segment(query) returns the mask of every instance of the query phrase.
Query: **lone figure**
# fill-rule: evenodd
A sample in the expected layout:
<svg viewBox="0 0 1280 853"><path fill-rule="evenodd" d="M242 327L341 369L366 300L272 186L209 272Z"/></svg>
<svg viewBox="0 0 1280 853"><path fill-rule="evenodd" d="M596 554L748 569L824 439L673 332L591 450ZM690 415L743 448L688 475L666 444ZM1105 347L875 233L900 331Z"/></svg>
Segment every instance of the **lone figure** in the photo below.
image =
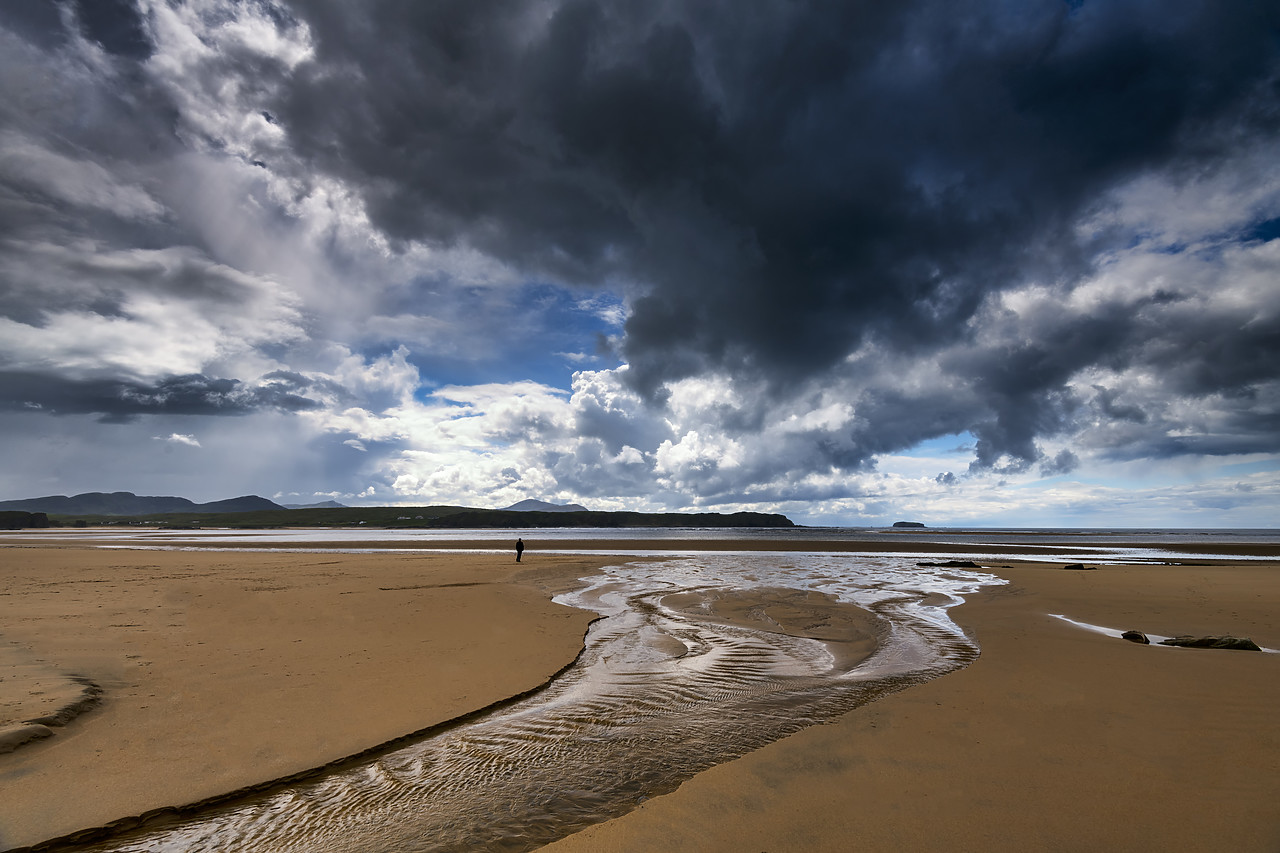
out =
<svg viewBox="0 0 1280 853"><path fill-rule="evenodd" d="M516 554L516 562L521 562L521 559L524 548L524 544L521 538L518 538L516 544L515 548Z"/></svg>

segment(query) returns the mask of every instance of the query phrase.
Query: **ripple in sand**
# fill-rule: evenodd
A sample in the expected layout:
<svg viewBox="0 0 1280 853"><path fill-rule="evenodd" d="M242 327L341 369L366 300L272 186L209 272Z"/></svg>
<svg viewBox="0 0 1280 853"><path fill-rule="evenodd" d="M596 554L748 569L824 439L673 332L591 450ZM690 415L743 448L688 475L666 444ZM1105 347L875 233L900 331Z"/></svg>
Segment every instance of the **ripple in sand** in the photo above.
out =
<svg viewBox="0 0 1280 853"><path fill-rule="evenodd" d="M599 612L578 662L538 695L339 772L91 846L72 848L87 851L401 851L528 850L636 807L643 800L672 790L693 775L813 724L825 722L876 697L962 666L977 655L977 647L946 617L946 608L981 584L1002 582L992 576L951 571L946 576L889 559L861 565L817 556L778 567L764 557L704 555L614 568L558 600Z"/></svg>

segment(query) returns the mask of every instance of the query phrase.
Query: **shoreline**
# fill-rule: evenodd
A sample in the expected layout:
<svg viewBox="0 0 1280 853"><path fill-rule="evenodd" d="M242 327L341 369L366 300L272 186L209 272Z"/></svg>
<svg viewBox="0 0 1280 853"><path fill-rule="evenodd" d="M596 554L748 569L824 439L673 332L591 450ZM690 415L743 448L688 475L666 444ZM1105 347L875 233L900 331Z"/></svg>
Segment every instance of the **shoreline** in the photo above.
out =
<svg viewBox="0 0 1280 853"><path fill-rule="evenodd" d="M116 528L66 530L74 539L36 530L0 532L0 548L104 548L138 550L187 550L246 552L350 553L390 551L400 553L464 552L494 554L512 554L509 538L522 534L529 537L528 528L512 529L508 538L436 538L406 533L403 539L394 537L398 530L387 530L388 537L372 539L294 540L254 540L280 531L253 530L233 531L211 528L202 536L200 531L121 531ZM526 554L533 555L606 555L625 558L639 552L682 554L692 551L725 552L780 552L989 555L1003 559L1042 555L1048 544L1037 542L938 542L914 540L908 532L900 540L744 538L724 535L711 538L613 537L538 538L525 539ZM1173 560L1239 558L1280 560L1280 543L1180 542L1158 537L1133 543L1108 541L1100 543L1069 543L1074 536L1063 535L1066 544L1052 544L1053 554L1069 561L1076 555L1112 550L1163 551ZM309 529L289 528L286 532L307 533ZM1053 538L1053 534L1034 534L1036 539ZM106 535L94 539L95 531Z"/></svg>
<svg viewBox="0 0 1280 853"><path fill-rule="evenodd" d="M1090 632L1051 617L1047 608L1082 622L1160 634L1222 632L1230 620L1246 625L1263 647L1280 648L1275 612L1280 612L1280 560L1202 565L1113 565L1089 572L1064 571L1060 565L1021 562L1009 554L1012 565L985 569L1012 582L968 597L951 616L982 644L982 656L967 668L884 697L827 725L805 730L694 777L672 793L648 801L629 814L548 845L557 851L683 849L797 849L794 839L806 839L804 850L844 850L853 838L872 850L911 848L897 842L913 838L916 849L1009 850L1057 844L1063 849L1079 849L1083 844L1141 849L1153 838L1179 839L1180 849L1215 849L1175 814L1194 809L1184 798L1169 820L1177 830L1145 838L1121 832L1123 820L1108 834L1081 835L1066 824L1052 838L1018 810L1041 811L1079 800L1105 806L1104 796L1040 779L1034 797L978 774L976 790L965 792L959 782L975 783L973 767L1001 766L1011 779L1025 780L1038 769L1030 756L996 759L962 737L992 713L984 699L1022 684L1020 706L1030 719L1060 710L1062 688L1041 672L1047 665L1062 666L1082 691L1075 717L1059 721L1108 739L1118 720L1089 710L1090 701L1105 708L1115 684L1107 680L1085 686L1080 678L1120 663L1130 665L1129 681L1160 683L1166 703L1183 669L1228 697L1244 683L1249 701L1233 705L1230 713L1246 722L1238 731L1214 733L1205 687L1188 699L1213 734L1218 764L1235 759L1251 768L1257 791L1232 790L1236 805L1218 802L1214 808L1238 815L1240 801L1252 808L1254 834L1227 834L1237 849L1275 850L1261 841L1280 838L1280 799L1280 742L1266 731L1256 712L1280 701L1275 657L1270 654L1261 678L1249 652L1168 648L1134 668L1132 655L1153 650ZM317 739L302 737L292 748L304 765L295 771L186 799L186 808L223 802L321 772L437 728L446 728L535 691L578 659L586 626L597 616L552 604L549 596L573 588L577 577L598 567L639 558L614 556L609 549L631 541L595 540L591 555L568 555L532 549L518 565L507 554L438 552L351 554L323 548L299 552L164 551L85 548L82 543L5 549L41 563L30 579L28 638L53 637L61 628L58 613L76 609L61 598L79 587L95 593L80 598L78 618L93 621L101 640L130 624L93 612L104 599L107 569L141 565L153 573L135 578L133 592L151 585L149 616L129 616L155 649L230 628L195 616L212 603L198 604L190 593L202 588L205 595L225 582L235 587L215 603L227 616L288 594L294 596L284 614L300 603L324 607L329 618L344 611L356 596L375 600L378 596L431 597L401 611L404 616L423 620L368 654L357 668L344 668L339 659L367 625L356 620L315 655L299 657L299 631L334 630L333 620L291 621L268 608L221 637L225 641L262 626L286 631L263 664L278 667L268 678L280 686L299 674L298 661L336 666L349 678L374 665L382 668L358 688L340 682L302 686L314 696L355 692L360 701L343 700L342 711L360 710L393 716L383 726L405 725L395 707L370 708L368 685L396 685L380 706L422 701L399 694L409 661L395 649L430 625L435 643L454 633L451 655L468 653L458 635L474 640L496 615L509 623L502 642L484 644L470 670L456 658L433 658L428 667L433 684L459 694L433 706L439 719L330 758L315 762ZM6 789L6 803L0 803L0 849L39 849L56 834L40 836L40 827L65 826L86 817L85 797L98 797L98 813L145 793L136 783L119 793L98 775L104 762L69 762L64 756L103 743L107 723L116 719L116 737L129 738L129 723L117 719L131 682L156 684L154 668L106 659L127 652L117 639L108 651L79 649L78 654L115 678L102 704L52 737L0 757L0 782ZM147 697L132 695L138 738L118 753L117 779L151 772L154 759L135 751L155 737L201 736L200 714L155 732ZM223 783L253 750L285 751L277 732L241 725L236 738L209 767ZM1071 752L1049 731L1020 732L1004 718L1000 723L1023 750L1038 738L1036 756L1076 783L1100 768L1085 764L1068 773ZM335 730L347 738L370 738L369 719L321 712L303 701L308 728L323 730L330 751ZM908 800L926 790L948 825L927 830L894 817L893 790ZM202 686L239 713L245 684L264 684L241 670ZM1152 739L1147 721L1163 712L1158 704L1143 709L1143 697L1128 697L1135 705L1120 725L1133 737ZM778 550L773 543L708 541L665 541L668 550ZM809 801L825 803L820 810L853 810L862 816L856 826L838 820L823 828L800 819ZM513 686L530 680L527 666L511 666L512 639L521 647L536 646L542 678L518 691ZM984 819L1007 824L1007 846L971 833ZM171 679L199 679L192 660L171 649ZM1179 767L1225 785L1206 755ZM830 788L808 782L810 762L844 765L823 777ZM168 802L128 813L164 816L188 809ZM477 707L476 678L487 672L489 703ZM58 836L120 823L122 811L91 826L74 827ZM0 598L0 616L20 613L10 592ZM382 607L366 603L353 618L382 618ZM59 648L33 649L46 657L73 652L64 641ZM470 617L434 624L459 607ZM156 781L174 799L173 777ZM160 616L162 609L182 605L186 613ZM188 742L186 757L207 760ZM867 814L870 802L879 803L885 815ZM833 798L832 791L845 791L858 802ZM51 581L51 567L59 567L65 576ZM906 777L901 768L914 762L919 765ZM938 742L937 732L950 730L952 737ZM1139 817L1151 811L1129 803ZM0 543L23 540L27 537L0 537ZM1113 797L1114 781L1101 785ZM1210 790L1209 800L1216 802L1222 792ZM686 836L679 826L693 819ZM16 589L6 573L6 590Z"/></svg>

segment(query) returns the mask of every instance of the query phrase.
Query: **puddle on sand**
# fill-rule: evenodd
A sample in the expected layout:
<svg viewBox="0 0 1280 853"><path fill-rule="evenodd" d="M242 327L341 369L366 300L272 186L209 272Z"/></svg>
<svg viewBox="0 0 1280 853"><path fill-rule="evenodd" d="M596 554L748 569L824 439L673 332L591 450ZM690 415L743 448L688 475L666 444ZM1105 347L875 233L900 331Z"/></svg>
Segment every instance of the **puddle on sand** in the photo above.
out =
<svg viewBox="0 0 1280 853"><path fill-rule="evenodd" d="M890 558L855 564L819 556L772 566L768 557L702 555L608 569L585 588L556 600L600 612L579 662L537 695L343 771L94 844L65 848L83 851L256 851L335 853L339 851L525 851L631 810L644 799L673 790L690 776L809 726L827 721L882 694L963 666L977 655L977 647L947 617L945 609L979 586L1003 581L980 573L936 572ZM874 615L834 604L858 604Z"/></svg>

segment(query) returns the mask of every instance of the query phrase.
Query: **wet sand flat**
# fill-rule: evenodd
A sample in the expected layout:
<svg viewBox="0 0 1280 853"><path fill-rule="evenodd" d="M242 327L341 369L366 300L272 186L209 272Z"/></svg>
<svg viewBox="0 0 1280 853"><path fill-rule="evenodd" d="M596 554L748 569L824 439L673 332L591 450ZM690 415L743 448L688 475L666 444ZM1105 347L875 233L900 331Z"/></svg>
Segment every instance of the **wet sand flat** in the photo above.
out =
<svg viewBox="0 0 1280 853"><path fill-rule="evenodd" d="M627 815L552 844L552 850L1079 850L1083 849L1280 850L1280 654L1142 647L1076 627L1052 616L1163 635L1234 633L1280 649L1280 560L1227 565L1107 566L1088 572L1013 562L989 569L1011 582L973 597L952 614L982 645L982 656L967 668L897 694L718 766ZM32 673L88 676L106 690L102 703L47 737L0 756L0 849L10 849L162 806L186 803L324 764L536 687L577 656L591 614L553 604L548 598L603 565L618 563L606 550L636 543L594 540L595 556L527 552L520 566L507 553L381 554L98 550L82 547L3 547L0 581L0 643ZM716 603L720 617L809 626L820 613L834 642L863 643L859 623L829 620L822 602L774 591ZM7 667L0 698L31 688ZM0 537L0 543L59 542L57 535ZM765 544L742 541L725 550L759 550ZM472 549L502 547L498 541L474 541Z"/></svg>
<svg viewBox="0 0 1280 853"><path fill-rule="evenodd" d="M165 806L185 804L319 766L537 687L576 657L592 614L553 604L545 590L511 581L524 568L507 555L370 555L148 551L21 547L0 550L0 647L9 665L0 677L0 728L62 706L75 695L63 685L67 674L90 678L104 689L103 701L45 738L0 755L0 851L31 844ZM539 570L571 580L602 563L601 559L561 557Z"/></svg>
<svg viewBox="0 0 1280 853"><path fill-rule="evenodd" d="M525 542L528 554L576 552L610 554L760 551L815 552L911 553L965 556L980 554L1017 556L1044 552L1039 534L1027 542L1005 541L1020 538L983 535L980 542L963 541L974 537L946 537L948 541L932 541L940 535L939 530L896 532L891 539L862 540L846 538L792 537L749 538L726 531L714 538L615 537L606 529L599 538L561 538L557 536ZM132 541L158 546L196 544L202 549L295 550L301 548L339 548L352 550L481 551L504 551L512 546L506 539L447 538L421 535L419 530L390 531L388 537L361 539L354 536L320 542L309 542L306 529L282 529L298 538L276 538L280 531L247 531L214 536L198 531L190 534L174 531L138 536L122 536L118 527L96 535L76 533L75 541L86 546L115 544ZM1275 557L1275 547L1251 542L1210 541L1149 544L1144 538L1142 546L1231 557ZM1053 537L1054 551L1064 559L1097 552L1102 545L1081 541L1081 536L1063 535ZM27 531L22 540L33 545L67 545L69 537ZM1120 548L1132 545L1119 537L1114 544Z"/></svg>
<svg viewBox="0 0 1280 853"><path fill-rule="evenodd" d="M669 795L647 802L628 816L590 828L543 849L557 853L670 850L707 851L960 851L1087 850L1280 851L1280 654L1142 646L1078 628L1052 616L1059 613L1089 624L1168 635L1230 633L1251 636L1263 647L1280 648L1280 563L1222 566L1115 566L1084 572L1029 565L990 569L1012 583L987 589L954 612L954 618L979 639L983 653L973 665L851 712L834 725L813 727L699 775Z"/></svg>

